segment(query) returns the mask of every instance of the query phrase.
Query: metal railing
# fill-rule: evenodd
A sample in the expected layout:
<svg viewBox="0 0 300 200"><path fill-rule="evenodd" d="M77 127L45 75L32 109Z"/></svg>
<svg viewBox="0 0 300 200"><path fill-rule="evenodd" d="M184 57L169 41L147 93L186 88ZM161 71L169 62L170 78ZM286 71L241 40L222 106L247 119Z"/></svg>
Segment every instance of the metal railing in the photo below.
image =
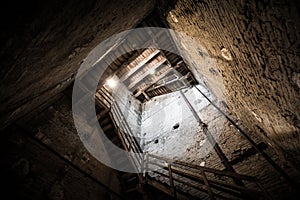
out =
<svg viewBox="0 0 300 200"><path fill-rule="evenodd" d="M197 198L201 193L209 197L209 199L231 199L235 197L242 199L272 199L268 193L257 178L236 173L229 171L218 170L176 160L167 159L153 154L145 153L145 171L144 176L148 179L156 180L160 178L160 182L164 182L167 183L164 192L176 198L179 193L184 195L184 193L189 194L189 189L191 195ZM247 185L252 186L249 188L235 184L231 179L238 179L243 181ZM187 186L188 186L188 190L185 188ZM147 171L152 171L148 173Z"/></svg>
<svg viewBox="0 0 300 200"><path fill-rule="evenodd" d="M130 160L132 164L136 171L136 172L140 172L141 171L144 164L143 163L143 152L138 142L134 136L132 131L129 126L117 102L113 101L110 108L110 116L116 128L116 131L118 136L121 141L122 145L126 151L131 152L131 151L135 153L136 154L128 154ZM143 182L143 177L141 173L137 173L138 178L141 183Z"/></svg>

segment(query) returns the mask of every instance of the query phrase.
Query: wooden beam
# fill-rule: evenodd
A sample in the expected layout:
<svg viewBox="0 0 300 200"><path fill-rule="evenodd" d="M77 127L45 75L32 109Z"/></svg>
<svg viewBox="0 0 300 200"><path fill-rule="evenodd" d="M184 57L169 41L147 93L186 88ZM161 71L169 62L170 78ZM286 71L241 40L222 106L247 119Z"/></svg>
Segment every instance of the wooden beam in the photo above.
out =
<svg viewBox="0 0 300 200"><path fill-rule="evenodd" d="M152 53L137 65L132 69L130 70L128 74L125 75L120 79L122 82L126 80L142 67L150 60L157 55L160 51L161 50L156 50ZM135 61L136 59L135 60L131 62L131 63ZM142 55L141 53L140 55Z"/></svg>
<svg viewBox="0 0 300 200"><path fill-rule="evenodd" d="M128 60L124 61L118 70L116 70L114 74L117 75L117 73L119 73L122 68L127 66L133 61L128 61L131 59L129 58ZM153 41L148 39L143 45L144 46L148 47L146 48L145 49L143 52L150 48L155 48L155 46L153 46ZM163 32L164 34L164 30L160 30L155 36L156 37L160 37ZM141 54L143 53L136 52L135 54L130 57L134 57L137 56L137 57Z"/></svg>
<svg viewBox="0 0 300 200"><path fill-rule="evenodd" d="M146 100L150 100L149 96L144 92L141 94L143 94L146 99Z"/></svg>
<svg viewBox="0 0 300 200"><path fill-rule="evenodd" d="M161 65L167 61L166 57L165 59L164 57L162 60L157 63L148 70L145 72L140 76L138 77L140 78L136 79L128 85L128 89L131 90L134 86L140 82L145 78L151 74L148 72L156 69L161 66Z"/></svg>
<svg viewBox="0 0 300 200"><path fill-rule="evenodd" d="M174 69L170 67L167 71L163 73L159 76L153 81L153 84L147 86L142 89L141 89L133 96L137 97L144 91L151 87L152 85L163 78L169 73L173 70L174 70Z"/></svg>
<svg viewBox="0 0 300 200"><path fill-rule="evenodd" d="M203 178L203 180L206 186L207 190L208 193L211 200L215 199L212 191L207 178L204 171L202 170L200 170Z"/></svg>

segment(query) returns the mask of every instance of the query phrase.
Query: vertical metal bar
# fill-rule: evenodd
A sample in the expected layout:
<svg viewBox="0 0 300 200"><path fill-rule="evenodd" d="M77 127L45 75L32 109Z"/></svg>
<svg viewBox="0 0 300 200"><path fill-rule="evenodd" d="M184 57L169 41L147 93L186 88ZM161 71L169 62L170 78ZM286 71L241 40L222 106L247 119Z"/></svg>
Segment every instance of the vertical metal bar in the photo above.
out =
<svg viewBox="0 0 300 200"><path fill-rule="evenodd" d="M119 118L119 126L123 127L125 131L127 130L128 132L128 127L126 127L126 124L124 122L124 117L121 112L119 107L115 101L113 105L113 107L115 111L116 116ZM130 134L128 134L120 132L120 133L125 136L124 137L126 140L129 146L128 149L129 152L132 148L132 138Z"/></svg>
<svg viewBox="0 0 300 200"><path fill-rule="evenodd" d="M144 176L144 172L145 166L144 168L145 162L145 154L143 153L142 155L141 168L142 175Z"/></svg>
<svg viewBox="0 0 300 200"><path fill-rule="evenodd" d="M192 113L199 124L203 130L203 131L211 145L212 145L218 156L219 157L226 168L226 169L235 173L236 173L232 166L230 164L226 156L221 149L211 133L208 131L207 124L204 123L199 116L187 98L181 90L180 89L180 93ZM242 186L244 186L243 182L239 179L235 178L233 178L234 182L239 185Z"/></svg>
<svg viewBox="0 0 300 200"><path fill-rule="evenodd" d="M148 175L149 165L149 155L147 152L146 156L146 160L145 173L145 177L149 176Z"/></svg>
<svg viewBox="0 0 300 200"><path fill-rule="evenodd" d="M168 163L168 167L169 175L169 179L170 183L171 193L173 197L176 197L176 193L174 185L174 183L172 175L171 163L169 161Z"/></svg>
<svg viewBox="0 0 300 200"><path fill-rule="evenodd" d="M282 176L287 180L290 182L291 186L292 186L297 189L299 184L293 179L278 165L263 151L259 149L258 145L249 137L251 136L249 136L228 116L217 106L198 88L195 85L195 87L204 98L211 104L228 120L238 131L255 149L261 156L265 158L268 163Z"/></svg>
<svg viewBox="0 0 300 200"><path fill-rule="evenodd" d="M200 169L202 170L200 170L203 177L203 180L206 186L208 193L209 196L211 200L215 199L212 191L207 178L205 174L204 170Z"/></svg>
<svg viewBox="0 0 300 200"><path fill-rule="evenodd" d="M137 143L134 139L134 138L129 135L125 133L122 134L121 130L119 134L126 139L126 141L128 144L128 146L126 150L129 152L132 150L134 152L139 152L138 149L134 148L138 145ZM130 157L130 158L134 164L137 169L137 170L141 168L141 164L142 156L139 154L133 154L133 156L130 156L132 154L128 154ZM121 112L116 102L112 105L116 105L112 107L116 112L115 112L118 118L120 118L124 119L124 117ZM122 122L125 120L121 120L123 121L119 122L121 127L122 126L124 129L128 129L129 128L124 126L126 126L126 124ZM139 177L141 181L142 179L142 177L139 173Z"/></svg>

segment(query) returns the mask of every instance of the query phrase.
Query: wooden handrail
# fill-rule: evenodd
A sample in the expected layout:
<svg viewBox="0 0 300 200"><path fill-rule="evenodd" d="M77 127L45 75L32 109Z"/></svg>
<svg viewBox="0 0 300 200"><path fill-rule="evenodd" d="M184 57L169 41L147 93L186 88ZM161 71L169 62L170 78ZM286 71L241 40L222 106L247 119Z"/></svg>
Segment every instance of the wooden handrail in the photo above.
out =
<svg viewBox="0 0 300 200"><path fill-rule="evenodd" d="M211 168L206 167L197 165L194 164L181 161L175 160L170 159L155 155L148 153L146 154L147 156L161 160L163 160L167 162L171 162L174 164L178 164L183 166L192 168L196 169L203 170L206 172L208 172L216 174L230 177L234 177L248 181L251 181L254 182L258 180L254 177L248 176L246 175L242 175L237 173L233 173L229 171L224 171L218 170Z"/></svg>
<svg viewBox="0 0 300 200"><path fill-rule="evenodd" d="M164 177L169 179L170 183L170 188L171 194L176 194L175 188L174 181L180 182L187 185L193 185L183 179L182 180L178 177L183 177L194 182L203 184L206 188L205 192L209 195L210 199L214 199L215 196L218 197L218 195L213 193L212 188L214 188L218 190L229 194L238 197L245 197L245 194L251 196L257 197L258 196L264 196L268 199L272 199L268 193L264 188L260 182L254 177L239 174L231 172L218 170L206 167L198 166L193 164L180 161L174 160L151 154L147 153L145 155L147 160L146 167L149 168L149 165L155 165L167 171ZM255 183L261 191L253 189L246 188L245 186L241 186L217 180L209 180L205 173L210 173L214 174L228 177L233 178L239 178L239 179ZM186 168L192 169L201 173L199 174L187 169ZM153 158L160 161L160 163L153 161L153 159L150 160L149 158ZM164 173L157 171L152 172L161 175ZM196 189L199 189L199 187L192 187ZM176 173L176 177L172 176ZM200 190L203 192L203 189Z"/></svg>
<svg viewBox="0 0 300 200"><path fill-rule="evenodd" d="M128 148L127 146L127 150L130 151L132 148L133 152L135 152L142 153L138 147L137 141L136 141L132 135L125 133L120 130L120 136L125 142L126 140L129 146ZM128 131L130 128L129 129L128 124L122 122L125 122L125 119L124 121L120 119L124 119L124 117L118 108L120 107L117 107L111 106L111 111L116 111L113 113L117 116L115 116L119 123L119 126L122 127ZM117 124L116 125L117 127Z"/></svg>

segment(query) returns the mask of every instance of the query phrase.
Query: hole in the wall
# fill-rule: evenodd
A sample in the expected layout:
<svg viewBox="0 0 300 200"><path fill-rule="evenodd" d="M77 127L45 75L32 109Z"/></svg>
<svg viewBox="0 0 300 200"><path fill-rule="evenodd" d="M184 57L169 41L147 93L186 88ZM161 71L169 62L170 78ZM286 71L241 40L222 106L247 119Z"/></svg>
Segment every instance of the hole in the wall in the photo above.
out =
<svg viewBox="0 0 300 200"><path fill-rule="evenodd" d="M173 130L178 129L180 125L178 124L180 123L176 123L173 127Z"/></svg>
<svg viewBox="0 0 300 200"><path fill-rule="evenodd" d="M218 75L218 71L217 70L213 68L209 68L209 72L214 75Z"/></svg>
<svg viewBox="0 0 300 200"><path fill-rule="evenodd" d="M156 140L155 138L154 143L157 144L159 140L157 138Z"/></svg>
<svg viewBox="0 0 300 200"><path fill-rule="evenodd" d="M198 50L198 53L200 57L204 57L205 53L203 52L201 51L203 50Z"/></svg>
<svg viewBox="0 0 300 200"><path fill-rule="evenodd" d="M194 101L195 104L199 104L203 101L200 99L198 99Z"/></svg>

